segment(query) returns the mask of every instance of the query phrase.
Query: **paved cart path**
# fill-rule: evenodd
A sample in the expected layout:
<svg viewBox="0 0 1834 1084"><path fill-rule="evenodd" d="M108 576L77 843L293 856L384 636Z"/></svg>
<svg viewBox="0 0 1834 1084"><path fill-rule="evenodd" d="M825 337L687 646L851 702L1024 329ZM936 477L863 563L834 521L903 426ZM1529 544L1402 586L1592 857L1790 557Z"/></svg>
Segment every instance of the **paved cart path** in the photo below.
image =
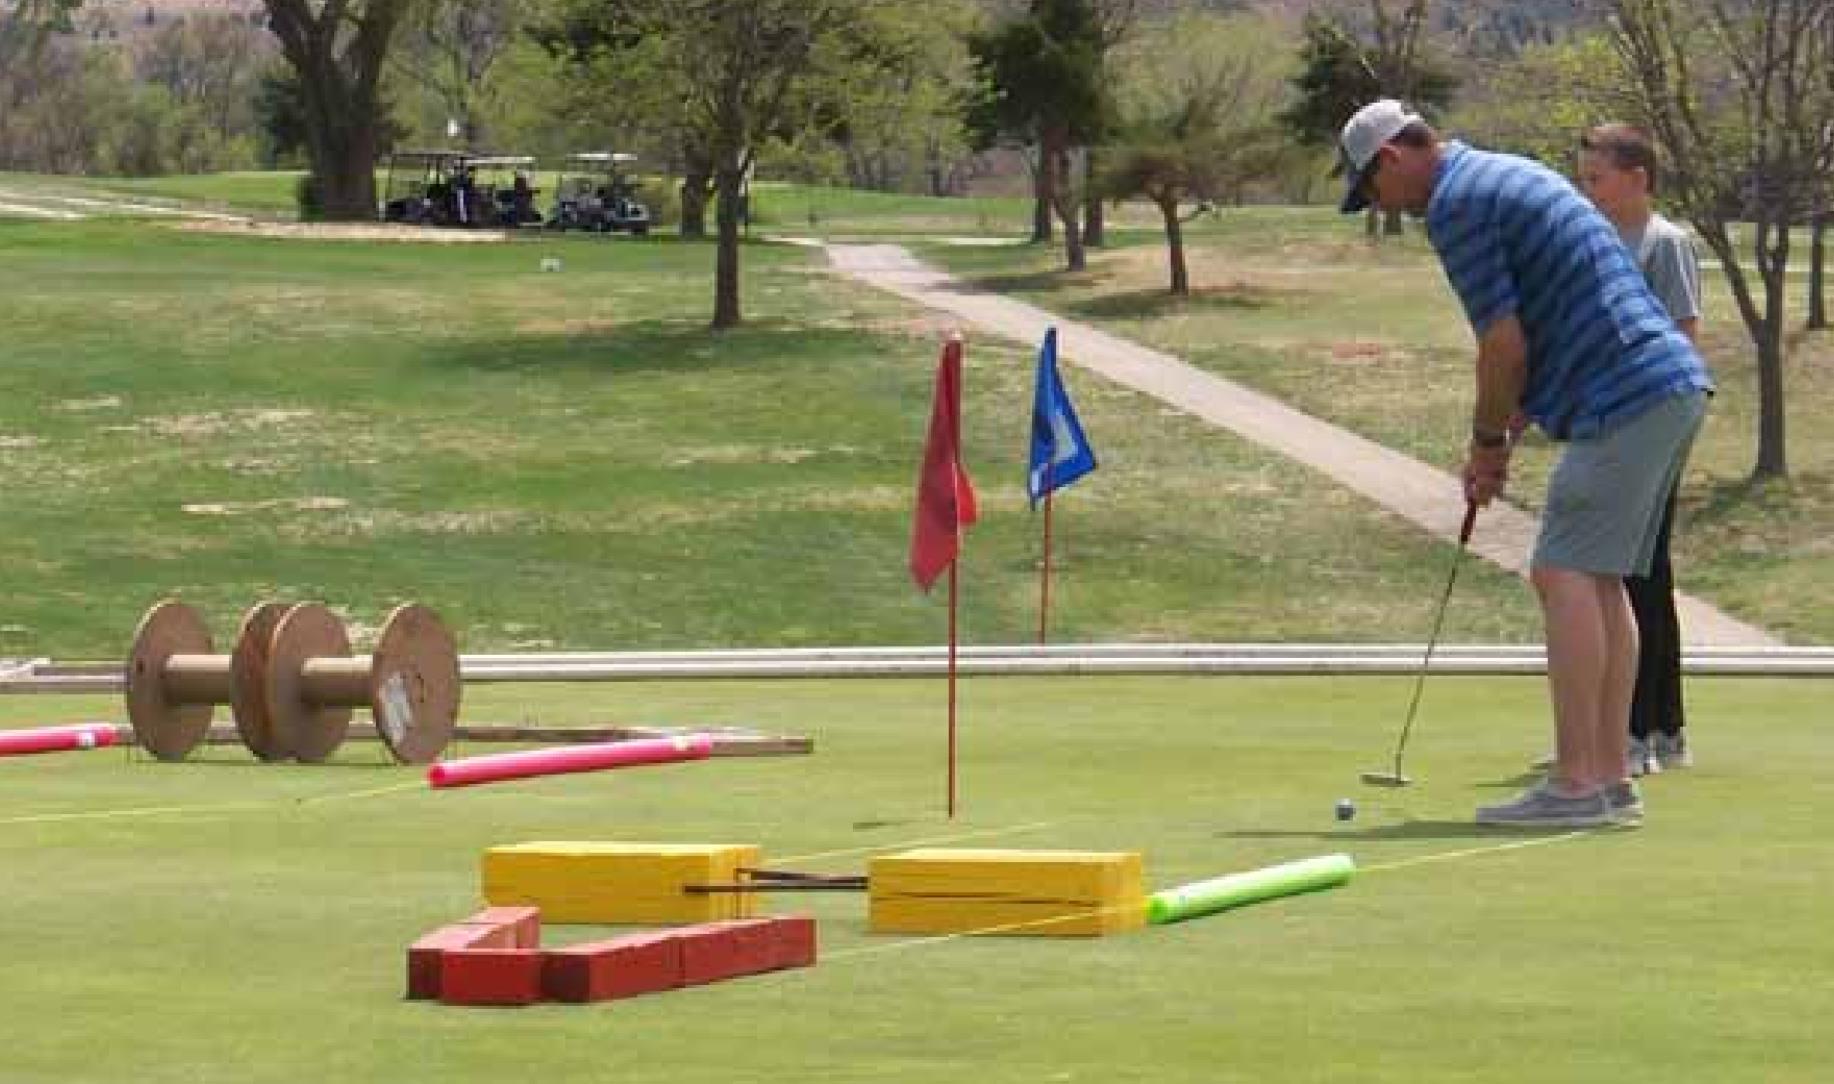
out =
<svg viewBox="0 0 1834 1084"><path fill-rule="evenodd" d="M951 313L972 327L1033 346L1050 325L1060 328L1060 357L1119 384L1144 393L1317 470L1440 537L1455 541L1463 513L1462 485L1453 475L1297 410L1280 401L1200 369L1176 358L1014 299L972 289L951 276L922 264L900 245L825 245L832 266L838 271L932 309ZM1471 551L1517 575L1526 575L1528 555L1538 527L1538 517L1499 500L1479 516ZM1678 597L1684 643L1699 646L1773 646L1781 642L1764 630L1731 617L1702 600L1681 593Z"/></svg>

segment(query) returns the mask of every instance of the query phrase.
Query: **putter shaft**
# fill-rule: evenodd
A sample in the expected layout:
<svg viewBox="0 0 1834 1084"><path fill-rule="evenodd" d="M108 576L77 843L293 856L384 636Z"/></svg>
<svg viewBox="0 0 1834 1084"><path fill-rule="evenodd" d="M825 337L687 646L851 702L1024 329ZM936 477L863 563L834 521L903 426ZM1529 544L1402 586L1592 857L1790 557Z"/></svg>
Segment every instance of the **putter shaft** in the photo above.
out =
<svg viewBox="0 0 1834 1084"><path fill-rule="evenodd" d="M1403 771L1404 755L1416 716L1432 657L1441 633L1463 556L1474 529L1478 507L1475 502L1467 501L1465 515L1460 528L1457 547L1417 675L1404 721L1392 758L1392 771L1388 773L1366 772L1362 777L1364 782L1374 785L1405 786L1412 782Z"/></svg>

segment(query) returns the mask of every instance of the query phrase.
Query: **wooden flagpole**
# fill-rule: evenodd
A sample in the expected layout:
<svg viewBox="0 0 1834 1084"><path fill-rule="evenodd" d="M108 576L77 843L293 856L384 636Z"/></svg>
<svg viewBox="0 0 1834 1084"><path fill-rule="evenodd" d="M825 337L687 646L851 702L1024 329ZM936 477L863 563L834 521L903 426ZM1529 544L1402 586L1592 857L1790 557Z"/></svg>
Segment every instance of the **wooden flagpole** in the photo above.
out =
<svg viewBox="0 0 1834 1084"><path fill-rule="evenodd" d="M958 561L952 561L949 568L948 677L947 816L952 820L956 813L957 785L957 702L956 691L957 669L957 649Z"/></svg>
<svg viewBox="0 0 1834 1084"><path fill-rule="evenodd" d="M1047 465L1045 473L1046 492L1044 496L1043 540L1043 553L1040 592L1040 612L1038 632L1038 642L1041 647L1047 643L1047 637L1052 555L1052 516L1054 492L1050 488L1052 465Z"/></svg>

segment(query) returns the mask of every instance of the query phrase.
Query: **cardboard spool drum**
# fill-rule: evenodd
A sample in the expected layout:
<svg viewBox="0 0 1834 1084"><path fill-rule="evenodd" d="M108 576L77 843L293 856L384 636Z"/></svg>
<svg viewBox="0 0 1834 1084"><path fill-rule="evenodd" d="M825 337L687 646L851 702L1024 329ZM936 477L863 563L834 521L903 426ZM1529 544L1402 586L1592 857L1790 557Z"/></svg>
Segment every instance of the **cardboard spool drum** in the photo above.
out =
<svg viewBox="0 0 1834 1084"><path fill-rule="evenodd" d="M369 707L382 740L399 762L418 764L433 762L448 743L455 729L461 689L456 643L431 609L411 603L397 607L388 617L374 651L367 658L351 658L342 623L323 605L309 602L292 608L275 629L270 647L266 705L277 730L290 736L294 756L310 763L324 760L344 741L354 706Z"/></svg>
<svg viewBox="0 0 1834 1084"><path fill-rule="evenodd" d="M141 745L162 760L181 760L207 736L214 705L230 703L241 740L260 759L317 762L327 758L345 739L353 706L369 706L383 741L398 761L417 764L435 761L455 731L461 688L456 643L432 611L416 604L401 605L390 616L371 656L351 659L343 624L322 604L260 604L246 614L232 655L214 655L208 630L194 608L169 599L152 607L141 621L125 668L128 715Z"/></svg>

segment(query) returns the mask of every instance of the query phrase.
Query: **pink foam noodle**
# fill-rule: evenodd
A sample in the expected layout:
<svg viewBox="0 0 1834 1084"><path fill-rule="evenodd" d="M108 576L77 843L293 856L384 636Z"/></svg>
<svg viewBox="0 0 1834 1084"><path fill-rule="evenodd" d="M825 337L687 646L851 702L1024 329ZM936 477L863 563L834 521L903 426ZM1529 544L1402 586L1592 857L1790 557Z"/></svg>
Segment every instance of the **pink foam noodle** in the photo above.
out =
<svg viewBox="0 0 1834 1084"><path fill-rule="evenodd" d="M435 763L428 768L428 783L437 789L557 774L666 763L707 758L712 752L712 738L704 733L681 736L593 743L481 756Z"/></svg>
<svg viewBox="0 0 1834 1084"><path fill-rule="evenodd" d="M116 745L120 734L113 725L105 723L82 723L29 729L0 731L0 756L83 750Z"/></svg>

